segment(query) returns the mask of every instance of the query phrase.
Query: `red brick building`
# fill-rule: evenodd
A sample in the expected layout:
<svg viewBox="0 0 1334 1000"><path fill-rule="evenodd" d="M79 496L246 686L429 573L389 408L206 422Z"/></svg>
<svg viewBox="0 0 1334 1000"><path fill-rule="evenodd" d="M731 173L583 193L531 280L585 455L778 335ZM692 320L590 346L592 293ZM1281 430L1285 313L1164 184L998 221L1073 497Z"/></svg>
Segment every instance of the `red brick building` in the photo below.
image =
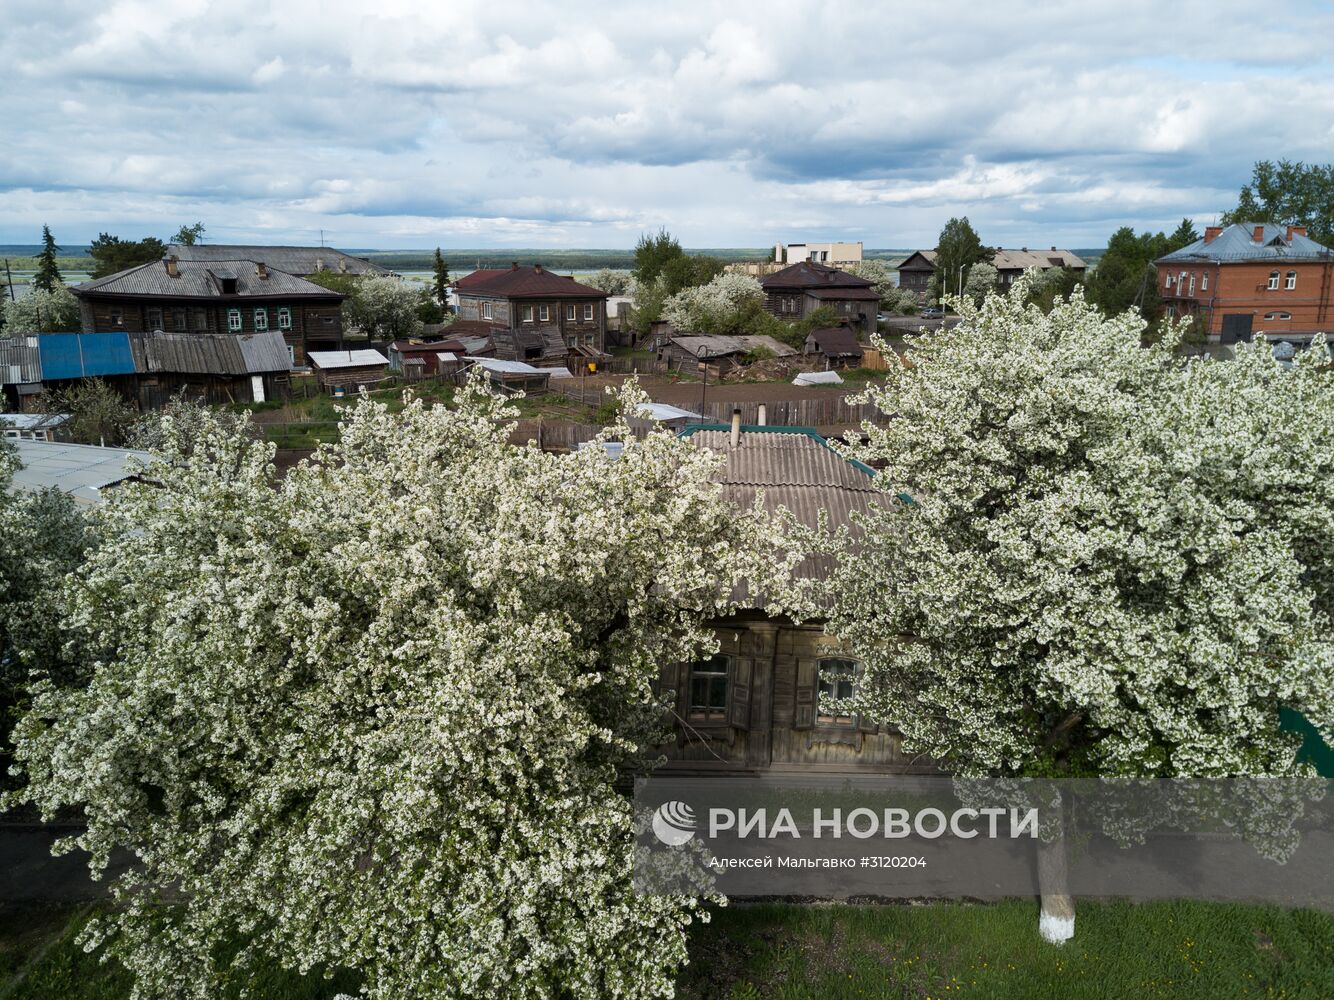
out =
<svg viewBox="0 0 1334 1000"><path fill-rule="evenodd" d="M1317 332L1334 333L1334 252L1309 238L1304 227L1240 222L1227 227L1209 226L1201 239L1156 261L1159 292L1167 315L1184 318L1198 317L1210 341L1226 344L1252 340L1258 335L1277 340L1307 341Z"/></svg>

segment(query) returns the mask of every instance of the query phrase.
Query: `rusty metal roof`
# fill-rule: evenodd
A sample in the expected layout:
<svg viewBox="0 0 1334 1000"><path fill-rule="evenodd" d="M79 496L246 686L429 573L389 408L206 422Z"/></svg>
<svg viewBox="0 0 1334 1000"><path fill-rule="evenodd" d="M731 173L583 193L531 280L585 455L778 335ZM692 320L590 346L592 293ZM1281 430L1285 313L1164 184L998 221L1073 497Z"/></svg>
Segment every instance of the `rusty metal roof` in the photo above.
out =
<svg viewBox="0 0 1334 1000"><path fill-rule="evenodd" d="M38 338L34 335L0 336L0 385L39 383L42 379L42 373Z"/></svg>

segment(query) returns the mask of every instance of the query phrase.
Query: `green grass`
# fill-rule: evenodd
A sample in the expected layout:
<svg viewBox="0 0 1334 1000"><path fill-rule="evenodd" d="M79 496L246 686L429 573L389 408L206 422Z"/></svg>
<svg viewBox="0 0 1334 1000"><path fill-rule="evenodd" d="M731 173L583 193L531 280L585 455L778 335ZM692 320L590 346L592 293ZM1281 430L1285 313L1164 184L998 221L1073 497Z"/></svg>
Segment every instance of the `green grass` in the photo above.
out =
<svg viewBox="0 0 1334 1000"><path fill-rule="evenodd" d="M1247 997L1326 999L1334 995L1334 916L1313 911L1221 903L1183 902L1078 904L1076 939L1059 948L1038 940L1034 901L1008 901L990 905L948 904L890 906L798 905L735 905L716 911L710 924L696 924L691 937L691 962L678 979L679 996L693 1000L842 1000L846 998L989 998L993 1000L1108 1000L1161 997L1206 1000ZM0 1000L125 1000L131 980L123 968L78 950L73 939L84 918L71 910L0 914ZM276 968L263 973L255 995L283 1000L321 1000L355 988L350 982L298 976ZM49 945L20 982L16 972Z"/></svg>
<svg viewBox="0 0 1334 1000"><path fill-rule="evenodd" d="M1037 905L1030 901L1009 901L990 905L938 904L923 906L733 906L716 913L712 923L695 927L691 945L691 962L680 978L681 997L794 1000L838 1000L842 998L1048 998L1066 1000L1163 997L1211 999L1241 997L1324 998L1334 996L1334 916L1307 910L1197 902L1078 904L1076 938L1062 947L1047 946L1037 938Z"/></svg>

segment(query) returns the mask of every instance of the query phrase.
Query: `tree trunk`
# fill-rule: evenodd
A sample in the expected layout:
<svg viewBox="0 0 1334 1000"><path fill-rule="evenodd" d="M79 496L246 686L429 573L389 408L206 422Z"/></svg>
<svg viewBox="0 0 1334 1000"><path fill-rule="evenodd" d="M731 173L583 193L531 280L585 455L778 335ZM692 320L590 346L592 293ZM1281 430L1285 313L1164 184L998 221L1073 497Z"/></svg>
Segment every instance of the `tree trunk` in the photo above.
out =
<svg viewBox="0 0 1334 1000"><path fill-rule="evenodd" d="M1048 942L1059 945L1073 937L1075 920L1074 902L1068 890L1067 856L1062 805L1058 797L1056 813L1059 830L1054 840L1049 842L1041 837L1038 841L1038 884L1041 903L1039 929L1041 937Z"/></svg>

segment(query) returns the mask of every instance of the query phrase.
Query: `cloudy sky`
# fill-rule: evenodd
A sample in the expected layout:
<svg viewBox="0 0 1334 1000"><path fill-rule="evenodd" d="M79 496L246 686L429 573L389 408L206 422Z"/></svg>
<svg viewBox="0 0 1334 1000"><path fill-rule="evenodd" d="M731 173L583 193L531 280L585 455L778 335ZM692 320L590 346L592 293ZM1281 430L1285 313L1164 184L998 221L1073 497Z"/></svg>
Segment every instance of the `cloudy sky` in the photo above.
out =
<svg viewBox="0 0 1334 1000"><path fill-rule="evenodd" d="M63 245L78 245L104 230L125 236L170 235L181 222L204 220L211 241L317 242L320 230L343 247L626 247L643 231L665 225L689 247L759 246L802 238L860 239L872 248L930 245L947 217L967 214L988 244L1093 247L1121 224L1170 229L1184 215L1203 223L1232 205L1256 158L1334 161L1334 7L1327 3L1264 5L1253 1L891 5L837 0L633 4L300 0L115 0L98 4L43 0L6 19L0 43L5 82L0 149L0 242L35 242L45 221Z"/></svg>

